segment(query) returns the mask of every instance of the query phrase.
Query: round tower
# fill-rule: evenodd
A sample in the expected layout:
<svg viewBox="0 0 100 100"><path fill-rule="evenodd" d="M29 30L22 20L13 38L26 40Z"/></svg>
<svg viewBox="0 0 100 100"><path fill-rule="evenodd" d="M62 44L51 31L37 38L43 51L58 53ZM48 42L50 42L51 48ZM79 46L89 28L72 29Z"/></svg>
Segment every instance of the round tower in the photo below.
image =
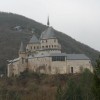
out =
<svg viewBox="0 0 100 100"><path fill-rule="evenodd" d="M52 27L48 27L45 31L41 33L40 39L41 45L41 51L45 51L49 53L60 53L61 51L61 45L59 43L57 38L56 38L54 29Z"/></svg>

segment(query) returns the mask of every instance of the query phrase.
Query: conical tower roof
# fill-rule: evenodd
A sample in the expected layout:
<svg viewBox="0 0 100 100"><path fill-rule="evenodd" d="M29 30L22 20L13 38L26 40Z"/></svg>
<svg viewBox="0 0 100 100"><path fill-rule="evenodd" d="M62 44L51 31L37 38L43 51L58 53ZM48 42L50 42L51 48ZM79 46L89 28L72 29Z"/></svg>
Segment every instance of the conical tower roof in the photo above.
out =
<svg viewBox="0 0 100 100"><path fill-rule="evenodd" d="M54 29L52 27L48 27L44 32L42 32L40 39L47 39L56 38L54 34Z"/></svg>
<svg viewBox="0 0 100 100"><path fill-rule="evenodd" d="M35 35L33 35L29 42L29 43L33 44L31 43L39 43L39 41Z"/></svg>
<svg viewBox="0 0 100 100"><path fill-rule="evenodd" d="M20 47L19 52L25 52L24 46L22 41Z"/></svg>

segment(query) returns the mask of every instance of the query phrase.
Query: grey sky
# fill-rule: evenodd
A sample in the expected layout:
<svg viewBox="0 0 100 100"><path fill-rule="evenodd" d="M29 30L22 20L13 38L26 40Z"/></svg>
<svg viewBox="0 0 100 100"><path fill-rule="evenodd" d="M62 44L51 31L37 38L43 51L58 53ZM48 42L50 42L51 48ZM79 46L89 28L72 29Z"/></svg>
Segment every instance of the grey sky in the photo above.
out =
<svg viewBox="0 0 100 100"><path fill-rule="evenodd" d="M100 15L100 0L0 0L0 11L11 12L15 13L20 14L33 19L44 24L46 24L48 14L50 17L50 23L55 29L63 32L79 41L88 45L100 51Z"/></svg>

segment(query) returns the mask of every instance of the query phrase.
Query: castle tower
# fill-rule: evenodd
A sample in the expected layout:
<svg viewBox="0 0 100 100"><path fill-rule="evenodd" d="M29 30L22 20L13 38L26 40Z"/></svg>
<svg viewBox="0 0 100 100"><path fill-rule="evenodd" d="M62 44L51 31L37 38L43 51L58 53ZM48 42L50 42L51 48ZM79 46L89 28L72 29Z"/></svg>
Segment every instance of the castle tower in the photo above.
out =
<svg viewBox="0 0 100 100"><path fill-rule="evenodd" d="M49 53L60 53L61 51L61 46L58 41L58 40L55 35L56 35L54 29L52 27L48 27L44 32L43 31L40 37L41 47L41 51L45 51ZM49 25L49 24L48 23L48 25Z"/></svg>
<svg viewBox="0 0 100 100"><path fill-rule="evenodd" d="M35 37L34 33L28 44L26 48L27 52L34 53L40 49L40 43L36 36Z"/></svg>
<svg viewBox="0 0 100 100"><path fill-rule="evenodd" d="M19 53L19 57L24 58L26 57L26 54L23 43L22 41L20 46Z"/></svg>

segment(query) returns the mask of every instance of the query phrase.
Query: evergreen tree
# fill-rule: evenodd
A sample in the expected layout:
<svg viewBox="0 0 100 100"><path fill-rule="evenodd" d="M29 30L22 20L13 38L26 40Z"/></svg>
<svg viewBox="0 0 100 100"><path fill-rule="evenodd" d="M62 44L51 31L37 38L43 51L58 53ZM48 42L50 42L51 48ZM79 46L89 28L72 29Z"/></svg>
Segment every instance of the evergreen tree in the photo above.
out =
<svg viewBox="0 0 100 100"><path fill-rule="evenodd" d="M75 91L75 98L72 100L84 100L82 94L83 96L82 92L81 87L78 85Z"/></svg>
<svg viewBox="0 0 100 100"><path fill-rule="evenodd" d="M75 96L75 93L76 85L73 79L70 79L67 84L67 86L64 92L63 99L64 100L74 100Z"/></svg>
<svg viewBox="0 0 100 100"><path fill-rule="evenodd" d="M96 65L94 71L94 77L93 84L93 88L92 88L95 99L96 100L100 100L100 55L97 61L96 59Z"/></svg>
<svg viewBox="0 0 100 100"><path fill-rule="evenodd" d="M60 83L57 88L56 99L57 100L62 100L62 96L63 94L62 89Z"/></svg>

